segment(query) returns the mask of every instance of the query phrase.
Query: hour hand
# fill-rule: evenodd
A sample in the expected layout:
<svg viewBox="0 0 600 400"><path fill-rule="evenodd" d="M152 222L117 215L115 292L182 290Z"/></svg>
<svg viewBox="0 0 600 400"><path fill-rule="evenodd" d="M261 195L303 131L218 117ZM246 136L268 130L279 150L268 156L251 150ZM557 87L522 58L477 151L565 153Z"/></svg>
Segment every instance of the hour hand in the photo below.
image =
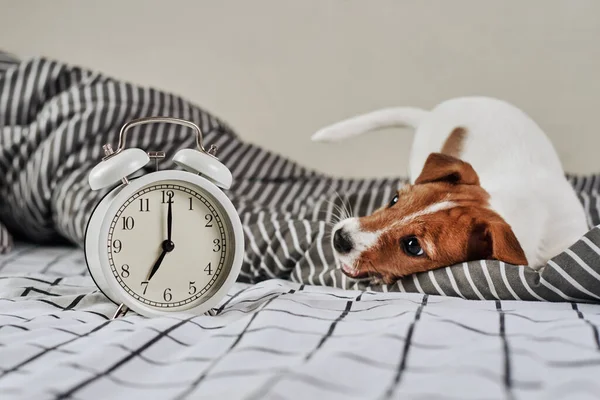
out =
<svg viewBox="0 0 600 400"><path fill-rule="evenodd" d="M146 280L148 281L152 278L159 268L164 258L168 251L163 247L163 248L162 252L159 257L156 261L151 270Z"/></svg>
<svg viewBox="0 0 600 400"><path fill-rule="evenodd" d="M148 282L157 271L162 263L164 258L167 253L171 252L174 248L175 247L172 241L166 240L164 241L163 241L161 246L162 248L162 252L156 261L151 270L147 279Z"/></svg>

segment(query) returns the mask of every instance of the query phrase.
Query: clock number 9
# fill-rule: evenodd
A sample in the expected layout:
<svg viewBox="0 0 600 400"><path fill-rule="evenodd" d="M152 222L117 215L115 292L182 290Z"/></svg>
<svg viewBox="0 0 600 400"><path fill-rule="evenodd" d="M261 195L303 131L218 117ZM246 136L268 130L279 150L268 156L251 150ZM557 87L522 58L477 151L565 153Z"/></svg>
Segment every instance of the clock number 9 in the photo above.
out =
<svg viewBox="0 0 600 400"><path fill-rule="evenodd" d="M112 244L114 253L120 253L122 249L122 242L119 240L114 240Z"/></svg>
<svg viewBox="0 0 600 400"><path fill-rule="evenodd" d="M163 298L166 302L170 302L172 299L171 289L167 287L163 293Z"/></svg>

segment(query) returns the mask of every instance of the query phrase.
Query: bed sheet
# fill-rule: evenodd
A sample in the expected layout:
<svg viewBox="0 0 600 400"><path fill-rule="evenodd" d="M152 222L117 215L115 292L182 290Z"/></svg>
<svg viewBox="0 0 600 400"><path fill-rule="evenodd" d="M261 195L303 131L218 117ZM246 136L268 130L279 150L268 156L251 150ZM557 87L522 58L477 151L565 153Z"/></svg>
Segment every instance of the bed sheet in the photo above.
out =
<svg viewBox="0 0 600 400"><path fill-rule="evenodd" d="M594 399L600 397L600 342L597 326L600 322L600 305L514 301L477 301L415 293L385 293L314 286L273 279L253 285L238 283L211 315L146 318L130 313L121 319L109 320L116 307L98 292L87 272L82 250L70 248L18 245L15 251L0 258L0 399L196 399L285 399L308 398L347 399Z"/></svg>

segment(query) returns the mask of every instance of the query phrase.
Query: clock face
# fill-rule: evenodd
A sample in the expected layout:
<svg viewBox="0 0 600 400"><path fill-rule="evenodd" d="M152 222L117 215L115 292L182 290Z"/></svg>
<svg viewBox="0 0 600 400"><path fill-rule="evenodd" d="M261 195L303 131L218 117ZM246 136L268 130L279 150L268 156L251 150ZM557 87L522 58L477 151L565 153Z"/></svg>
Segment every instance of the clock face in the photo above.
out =
<svg viewBox="0 0 600 400"><path fill-rule="evenodd" d="M142 187L127 199L112 218L108 233L106 249L112 274L120 286L134 299L151 307L162 309L186 309L202 303L210 294L219 289L229 272L235 247L231 224L226 212L210 194L199 187L182 181L159 181Z"/></svg>

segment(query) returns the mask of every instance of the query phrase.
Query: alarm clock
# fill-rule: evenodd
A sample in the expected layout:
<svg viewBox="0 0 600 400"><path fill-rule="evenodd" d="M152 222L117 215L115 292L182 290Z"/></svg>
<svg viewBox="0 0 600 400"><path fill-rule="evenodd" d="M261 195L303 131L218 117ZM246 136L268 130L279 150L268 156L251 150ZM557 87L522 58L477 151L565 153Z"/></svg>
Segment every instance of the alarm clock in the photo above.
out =
<svg viewBox="0 0 600 400"><path fill-rule="evenodd" d="M110 144L104 145L105 158L90 171L88 182L92 190L98 190L116 185L99 203L91 214L85 233L85 258L92 279L105 296L119 306L113 318L123 315L129 309L145 316L157 316L178 313L202 314L210 311L226 294L238 277L243 259L244 241L242 225L238 214L232 203L222 190L231 187L232 173L216 158L214 145L209 151L204 150L202 132L196 124L185 120L165 117L150 117L129 121L121 128L118 147L115 152ZM195 148L179 149L172 160L184 170L158 170L158 159L165 157L164 152L155 151L148 153L138 148L126 148L126 135L132 127L152 123L171 123L193 128L196 136ZM131 175L148 164L153 157L156 161L156 170L130 180Z"/></svg>

